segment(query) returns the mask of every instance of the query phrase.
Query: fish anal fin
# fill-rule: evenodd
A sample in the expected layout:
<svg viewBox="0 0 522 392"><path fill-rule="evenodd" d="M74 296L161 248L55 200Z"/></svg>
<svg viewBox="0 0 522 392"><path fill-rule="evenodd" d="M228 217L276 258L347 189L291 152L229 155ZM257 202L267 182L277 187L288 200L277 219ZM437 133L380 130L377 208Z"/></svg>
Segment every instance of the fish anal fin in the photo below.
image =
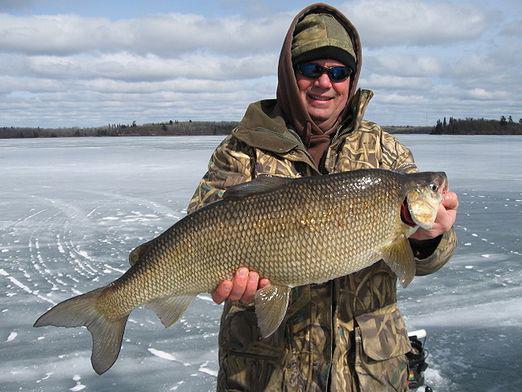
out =
<svg viewBox="0 0 522 392"><path fill-rule="evenodd" d="M416 267L413 252L406 237L402 237L385 248L383 252L383 259L397 276L402 286L405 287L412 281L416 271Z"/></svg>
<svg viewBox="0 0 522 392"><path fill-rule="evenodd" d="M283 320L287 310L291 288L287 286L271 284L257 291L255 297L255 310L260 331L263 338L265 338L273 334L277 329Z"/></svg>
<svg viewBox="0 0 522 392"><path fill-rule="evenodd" d="M138 246L129 253L129 262L131 266L135 264L139 261L144 253L149 249L151 244L152 244L153 240L152 240Z"/></svg>
<svg viewBox="0 0 522 392"><path fill-rule="evenodd" d="M248 182L232 186L228 188L223 195L223 199L239 199L254 194L258 194L271 191L279 188L288 184L293 179L289 178L267 175L259 175L259 176Z"/></svg>
<svg viewBox="0 0 522 392"><path fill-rule="evenodd" d="M165 327L167 328L176 322L185 311L194 299L194 296L167 296L159 298L147 302L146 306L154 311Z"/></svg>

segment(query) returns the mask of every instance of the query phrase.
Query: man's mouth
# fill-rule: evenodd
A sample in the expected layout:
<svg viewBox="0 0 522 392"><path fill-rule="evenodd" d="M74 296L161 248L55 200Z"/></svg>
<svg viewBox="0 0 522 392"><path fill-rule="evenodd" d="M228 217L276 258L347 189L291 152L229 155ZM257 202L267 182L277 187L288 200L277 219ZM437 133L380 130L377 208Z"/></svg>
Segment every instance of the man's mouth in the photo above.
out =
<svg viewBox="0 0 522 392"><path fill-rule="evenodd" d="M331 97L323 96L314 95L312 94L308 94L308 97L313 100L324 101L328 101L334 98Z"/></svg>

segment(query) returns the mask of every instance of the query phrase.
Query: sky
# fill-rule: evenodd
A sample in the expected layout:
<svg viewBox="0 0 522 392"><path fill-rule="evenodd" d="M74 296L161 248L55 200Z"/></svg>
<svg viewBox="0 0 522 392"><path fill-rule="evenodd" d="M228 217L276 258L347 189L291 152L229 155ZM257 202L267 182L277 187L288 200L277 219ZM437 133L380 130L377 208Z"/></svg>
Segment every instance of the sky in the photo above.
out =
<svg viewBox="0 0 522 392"><path fill-rule="evenodd" d="M240 121L249 103L262 99L274 98L277 84L277 61L284 36L293 17L303 8L312 3L303 1L237 0L167 1L0 0L0 126L92 127L118 123L145 123L179 120ZM522 4L519 0L475 1L377 0L331 1L329 3L344 13L358 29L363 44L363 68L358 87L372 90L375 94L364 117L383 125L434 125L437 120L445 117L498 119L503 115L517 122L522 118Z"/></svg>

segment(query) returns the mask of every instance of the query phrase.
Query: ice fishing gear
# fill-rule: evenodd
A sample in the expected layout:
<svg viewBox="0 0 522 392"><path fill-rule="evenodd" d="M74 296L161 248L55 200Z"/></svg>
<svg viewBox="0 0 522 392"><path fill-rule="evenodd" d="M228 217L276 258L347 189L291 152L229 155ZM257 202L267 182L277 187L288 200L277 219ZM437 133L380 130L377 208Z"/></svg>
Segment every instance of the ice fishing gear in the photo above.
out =
<svg viewBox="0 0 522 392"><path fill-rule="evenodd" d="M408 383L409 389L416 389L424 385L425 380L424 375L424 371L427 369L428 365L425 361L428 355L428 353L424 346L427 335L426 330L422 329L411 332L408 334L412 349L411 351L406 354L408 361ZM432 392L432 388L426 385L425 392Z"/></svg>

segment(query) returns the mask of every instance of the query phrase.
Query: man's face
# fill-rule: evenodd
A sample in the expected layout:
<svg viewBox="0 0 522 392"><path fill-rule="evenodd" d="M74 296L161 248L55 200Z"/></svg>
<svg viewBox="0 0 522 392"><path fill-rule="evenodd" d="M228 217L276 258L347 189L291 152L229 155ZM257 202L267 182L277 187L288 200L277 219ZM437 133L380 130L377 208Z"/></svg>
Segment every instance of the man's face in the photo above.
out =
<svg viewBox="0 0 522 392"><path fill-rule="evenodd" d="M319 127L326 121L333 117L337 118L345 107L349 95L351 78L335 83L331 81L327 73L323 73L319 78L314 79L308 78L297 72L296 77L301 99L310 116ZM344 66L344 64L336 60L328 59L310 61L325 67L338 66Z"/></svg>

